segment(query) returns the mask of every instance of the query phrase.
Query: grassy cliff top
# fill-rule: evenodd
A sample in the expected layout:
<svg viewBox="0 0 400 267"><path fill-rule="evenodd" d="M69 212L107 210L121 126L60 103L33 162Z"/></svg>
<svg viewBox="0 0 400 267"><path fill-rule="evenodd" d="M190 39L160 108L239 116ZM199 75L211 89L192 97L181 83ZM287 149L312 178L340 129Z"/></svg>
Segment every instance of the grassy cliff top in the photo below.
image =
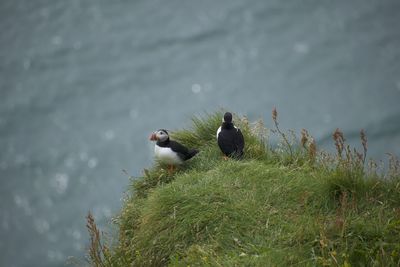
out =
<svg viewBox="0 0 400 267"><path fill-rule="evenodd" d="M88 227L91 238L89 260L92 266L288 266L292 265L307 266L400 266L400 179L398 162L393 157L386 172L378 172L374 163L366 161L366 136L361 134L362 151L356 151L345 144L343 134L337 129L333 135L338 154L332 155L317 150L314 140L306 131L302 131L300 139L279 129L276 110L273 114L275 129L267 131L261 122L251 124L244 118L236 118L235 122L242 130L246 140L245 160L223 160L215 139L215 133L221 122L222 113L217 113L194 119L192 129L174 132L172 138L190 147L200 149L200 153L171 175L161 166L157 164L150 170L144 170L143 177L134 178L123 208L115 221L118 227L118 236L112 241L102 239L91 215L88 216ZM280 138L281 142L273 148L269 143L269 137L272 133Z"/></svg>

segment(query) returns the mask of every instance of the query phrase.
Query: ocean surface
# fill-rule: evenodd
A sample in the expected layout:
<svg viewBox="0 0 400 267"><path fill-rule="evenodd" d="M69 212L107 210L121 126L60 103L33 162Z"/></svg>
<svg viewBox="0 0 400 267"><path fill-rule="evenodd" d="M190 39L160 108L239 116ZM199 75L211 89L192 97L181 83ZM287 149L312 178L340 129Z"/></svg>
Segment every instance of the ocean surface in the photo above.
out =
<svg viewBox="0 0 400 267"><path fill-rule="evenodd" d="M129 182L122 169L136 176L152 163L152 146L148 140L149 133L159 128L176 129L190 126L190 117L225 108L254 120L263 118L267 127L272 125L271 110L277 106L281 128L298 131L304 127L315 137L320 147L332 147L331 134L338 127L342 129L350 143L357 145L359 130L364 128L369 138L369 156L379 160L385 158L385 152L400 154L400 0L288 0L171 1L153 0L35 0L0 0L0 266L37 267L64 266L70 256L83 262L88 242L84 218L90 209L103 230L110 231L111 218L117 214Z"/></svg>

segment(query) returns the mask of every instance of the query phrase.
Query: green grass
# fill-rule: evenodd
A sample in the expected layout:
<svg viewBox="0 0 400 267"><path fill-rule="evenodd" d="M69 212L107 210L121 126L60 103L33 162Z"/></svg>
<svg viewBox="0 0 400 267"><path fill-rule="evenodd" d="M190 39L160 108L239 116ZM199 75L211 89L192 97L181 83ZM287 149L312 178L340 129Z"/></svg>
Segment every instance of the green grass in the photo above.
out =
<svg viewBox="0 0 400 267"><path fill-rule="evenodd" d="M119 236L107 246L101 239L94 221L88 221L91 238L89 259L92 266L400 266L400 177L394 164L387 177L366 171L356 154L350 154L345 158L328 158L318 154L314 157L309 146L310 142L299 144L285 140L281 144L292 147L288 149L274 149L266 141L268 136L260 124L250 125L244 118L236 118L236 122L242 129L246 142L245 159L223 161L215 140L215 132L221 122L222 112L195 118L191 129L174 132L173 138L191 147L199 148L201 152L171 176L162 166L156 165L150 170L145 170L143 177L132 179L132 185L124 206L115 221L119 230Z"/></svg>

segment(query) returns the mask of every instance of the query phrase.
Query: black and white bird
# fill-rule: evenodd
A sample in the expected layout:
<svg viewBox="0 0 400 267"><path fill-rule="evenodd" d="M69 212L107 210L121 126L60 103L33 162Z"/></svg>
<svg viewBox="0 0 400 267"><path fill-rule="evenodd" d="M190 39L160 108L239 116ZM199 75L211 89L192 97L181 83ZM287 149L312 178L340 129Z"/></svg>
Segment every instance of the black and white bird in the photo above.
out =
<svg viewBox="0 0 400 267"><path fill-rule="evenodd" d="M217 137L218 145L221 150L225 156L225 157L229 157L240 158L243 156L244 145L245 145L243 134L239 128L235 126L232 120L232 115L229 111L224 114L222 125L218 128L217 133Z"/></svg>
<svg viewBox="0 0 400 267"><path fill-rule="evenodd" d="M185 161L190 159L196 155L199 151L195 149L189 149L177 142L170 139L168 132L164 129L160 129L151 134L150 139L152 141L156 141L155 148L155 155L156 159L165 164L169 165L169 171L172 172L174 168L174 166L182 164Z"/></svg>

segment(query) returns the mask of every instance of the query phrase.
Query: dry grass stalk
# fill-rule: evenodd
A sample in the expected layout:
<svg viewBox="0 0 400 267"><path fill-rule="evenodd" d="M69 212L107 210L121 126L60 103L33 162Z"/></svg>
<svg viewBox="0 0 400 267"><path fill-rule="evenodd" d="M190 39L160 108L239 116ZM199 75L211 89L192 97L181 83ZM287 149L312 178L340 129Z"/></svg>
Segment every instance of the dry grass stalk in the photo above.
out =
<svg viewBox="0 0 400 267"><path fill-rule="evenodd" d="M311 161L314 162L316 158L317 154L317 148L315 140L312 138L311 138L308 151L309 151L309 156Z"/></svg>
<svg viewBox="0 0 400 267"><path fill-rule="evenodd" d="M90 236L89 257L94 266L99 267L103 267L108 266L104 263L107 259L107 255L109 255L109 250L107 246L101 243L101 237L100 232L91 213L89 212L87 216L87 224L86 226L88 230ZM107 265L110 266L110 263Z"/></svg>
<svg viewBox="0 0 400 267"><path fill-rule="evenodd" d="M365 133L363 129L360 132L360 137L363 148L363 156L362 161L364 166L365 162L367 153L367 138Z"/></svg>
<svg viewBox="0 0 400 267"><path fill-rule="evenodd" d="M333 134L332 136L335 143L336 149L338 153L338 158L342 159L342 153L344 149L344 145L345 139L343 133L343 131L342 133L338 127Z"/></svg>
<svg viewBox="0 0 400 267"><path fill-rule="evenodd" d="M293 153L292 148L289 141L284 133L280 130L279 125L277 118L278 117L278 113L275 107L272 112L272 118L274 122L275 126L275 127L277 131L281 136L288 148L290 153L291 158L293 161Z"/></svg>
<svg viewBox="0 0 400 267"><path fill-rule="evenodd" d="M277 122L277 118L278 114L276 108L274 108L272 112L272 118L274 122Z"/></svg>
<svg viewBox="0 0 400 267"><path fill-rule="evenodd" d="M387 176L388 174L389 178L400 178L400 162L398 158L394 155L390 153L385 153L389 156L388 171Z"/></svg>
<svg viewBox="0 0 400 267"><path fill-rule="evenodd" d="M332 136L335 142L335 146L337 151L337 159L339 164L346 169L349 170L356 168L356 169L363 168L365 165L368 147L367 149L367 138L364 130L360 130L360 137L363 150L362 152L357 151L355 148L351 149L350 145L346 144L344 136L342 131L337 128ZM343 152L345 157L343 159Z"/></svg>
<svg viewBox="0 0 400 267"><path fill-rule="evenodd" d="M268 135L268 129L265 127L264 122L261 118L254 123L253 122L250 128L251 132L251 133L255 135L260 141L260 142L264 144L266 141L267 143Z"/></svg>
<svg viewBox="0 0 400 267"><path fill-rule="evenodd" d="M308 141L309 137L308 131L306 129L302 129L301 132L301 141L300 139L302 147L306 149L306 145Z"/></svg>
<svg viewBox="0 0 400 267"><path fill-rule="evenodd" d="M307 151L311 162L315 162L317 154L317 148L316 143L314 139L308 132L306 129L302 129L301 132L301 136L300 143L303 148Z"/></svg>

